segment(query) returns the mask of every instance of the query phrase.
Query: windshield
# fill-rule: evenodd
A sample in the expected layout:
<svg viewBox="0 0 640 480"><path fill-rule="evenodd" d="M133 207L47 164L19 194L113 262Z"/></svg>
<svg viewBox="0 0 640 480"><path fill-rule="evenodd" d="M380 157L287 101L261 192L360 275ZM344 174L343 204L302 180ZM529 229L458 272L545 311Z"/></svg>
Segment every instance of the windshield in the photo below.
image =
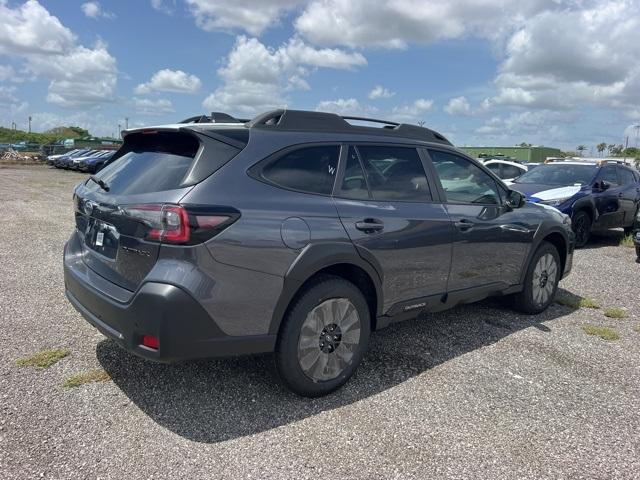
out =
<svg viewBox="0 0 640 480"><path fill-rule="evenodd" d="M523 184L564 185L572 185L576 184L583 185L590 183L597 171L597 165L556 164L541 165L536 168L525 173L518 178L514 183Z"/></svg>

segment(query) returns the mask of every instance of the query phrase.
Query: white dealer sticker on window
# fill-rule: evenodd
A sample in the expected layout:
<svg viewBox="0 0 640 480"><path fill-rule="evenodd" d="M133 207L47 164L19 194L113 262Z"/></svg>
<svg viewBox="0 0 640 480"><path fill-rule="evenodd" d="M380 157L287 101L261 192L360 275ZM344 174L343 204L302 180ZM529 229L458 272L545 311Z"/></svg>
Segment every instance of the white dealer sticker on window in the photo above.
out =
<svg viewBox="0 0 640 480"><path fill-rule="evenodd" d="M96 238L95 246L102 246L103 244L104 236L104 232L98 232Z"/></svg>

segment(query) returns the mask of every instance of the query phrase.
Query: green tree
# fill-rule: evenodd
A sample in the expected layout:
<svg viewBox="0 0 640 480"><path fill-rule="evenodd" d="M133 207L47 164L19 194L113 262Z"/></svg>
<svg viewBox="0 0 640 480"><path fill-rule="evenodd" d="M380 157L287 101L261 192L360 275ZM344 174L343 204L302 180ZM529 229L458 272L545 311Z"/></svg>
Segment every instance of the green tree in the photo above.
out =
<svg viewBox="0 0 640 480"><path fill-rule="evenodd" d="M516 146L523 147L531 147L532 145L532 144L524 142L522 142Z"/></svg>
<svg viewBox="0 0 640 480"><path fill-rule="evenodd" d="M599 143L596 147L599 154L602 156L604 151L607 147L607 144L603 142L604 143Z"/></svg>
<svg viewBox="0 0 640 480"><path fill-rule="evenodd" d="M580 145L576 147L576 149L579 154L579 156L582 156L583 152L588 149L587 148L587 147L583 145Z"/></svg>

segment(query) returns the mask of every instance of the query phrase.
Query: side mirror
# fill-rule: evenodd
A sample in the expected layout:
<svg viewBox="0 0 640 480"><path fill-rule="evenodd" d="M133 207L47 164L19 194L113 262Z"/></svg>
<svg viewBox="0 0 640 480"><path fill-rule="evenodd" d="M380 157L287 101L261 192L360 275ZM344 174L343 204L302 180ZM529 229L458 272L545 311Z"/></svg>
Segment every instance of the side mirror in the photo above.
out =
<svg viewBox="0 0 640 480"><path fill-rule="evenodd" d="M610 188L612 184L604 180L603 179L600 183L600 190L603 191L604 191Z"/></svg>
<svg viewBox="0 0 640 480"><path fill-rule="evenodd" d="M516 208L520 208L525 205L526 201L524 194L515 190L509 190L507 196L506 205L511 208L515 209Z"/></svg>

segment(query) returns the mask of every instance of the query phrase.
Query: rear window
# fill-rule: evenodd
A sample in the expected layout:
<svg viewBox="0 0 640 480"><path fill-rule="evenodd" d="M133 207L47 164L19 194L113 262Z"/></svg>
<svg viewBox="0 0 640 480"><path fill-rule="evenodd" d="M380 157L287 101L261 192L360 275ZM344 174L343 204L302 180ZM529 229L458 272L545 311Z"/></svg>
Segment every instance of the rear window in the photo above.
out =
<svg viewBox="0 0 640 480"><path fill-rule="evenodd" d="M115 195L139 194L170 190L192 185L204 179L238 153L239 149L213 139L203 139L203 150L200 155L201 143L195 135L179 132L160 132L151 134L138 133L128 135L123 146L115 159L96 175L109 186L109 192Z"/></svg>

